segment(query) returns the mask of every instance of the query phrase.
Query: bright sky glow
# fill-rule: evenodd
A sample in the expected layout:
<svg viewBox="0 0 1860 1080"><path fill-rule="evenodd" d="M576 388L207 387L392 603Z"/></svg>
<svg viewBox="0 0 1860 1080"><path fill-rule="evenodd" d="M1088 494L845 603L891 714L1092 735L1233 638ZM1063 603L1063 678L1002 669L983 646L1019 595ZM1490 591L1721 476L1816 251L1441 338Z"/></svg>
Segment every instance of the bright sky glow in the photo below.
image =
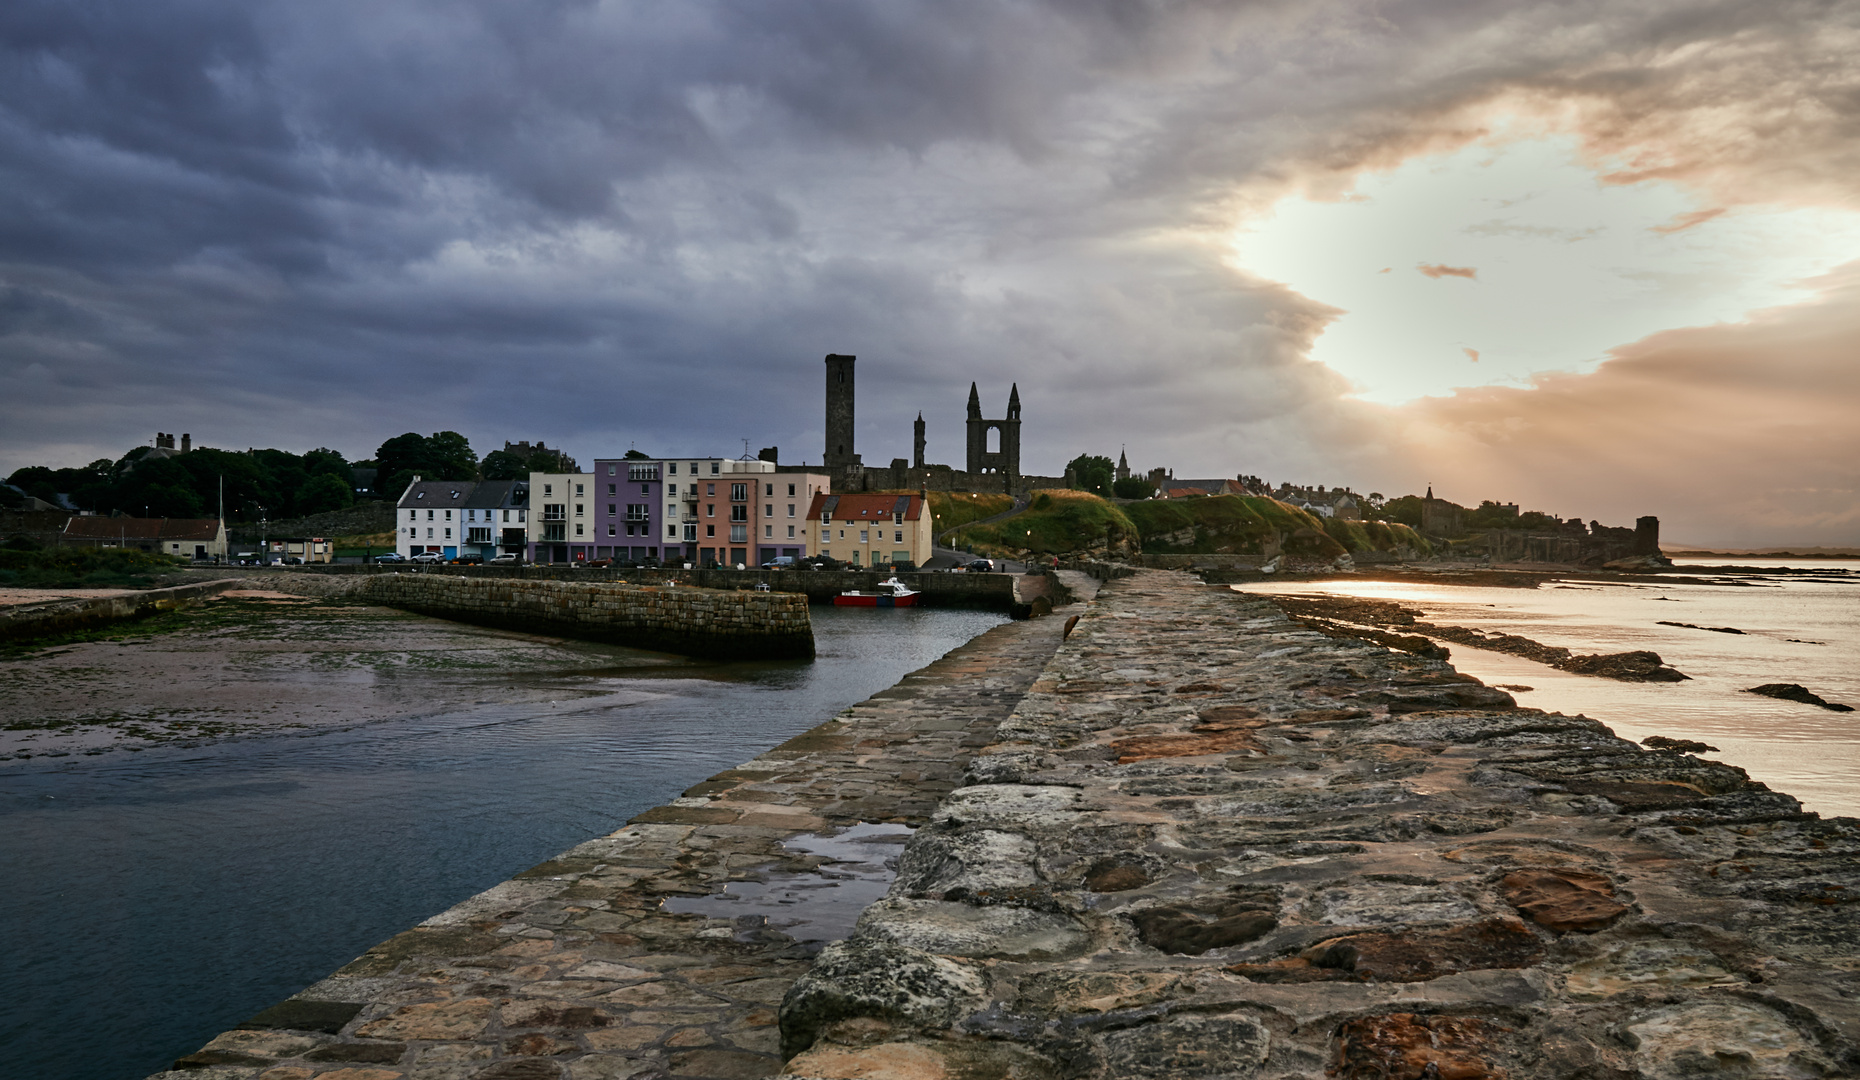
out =
<svg viewBox="0 0 1860 1080"><path fill-rule="evenodd" d="M1740 210L1714 214L1683 189L1663 183L1610 186L1577 160L1572 139L1546 138L1468 147L1452 154L1411 160L1392 172L1362 177L1352 198L1332 203L1288 198L1235 237L1235 262L1240 268L1346 312L1319 338L1312 355L1352 380L1364 399L1392 403L1488 384L1526 385L1533 373L1590 369L1613 348L1665 329L1739 320L1756 309L1808 299L1797 283L1860 255L1860 215L1825 211Z"/></svg>

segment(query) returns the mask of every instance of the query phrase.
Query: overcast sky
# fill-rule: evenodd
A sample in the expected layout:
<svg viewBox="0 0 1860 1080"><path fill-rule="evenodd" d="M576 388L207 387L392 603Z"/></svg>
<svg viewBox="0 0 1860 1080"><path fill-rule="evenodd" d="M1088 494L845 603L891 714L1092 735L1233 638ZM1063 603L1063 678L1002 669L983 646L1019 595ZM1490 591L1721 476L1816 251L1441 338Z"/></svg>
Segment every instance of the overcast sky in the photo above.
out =
<svg viewBox="0 0 1860 1080"><path fill-rule="evenodd" d="M112 458L166 430L221 448L329 446L361 458L391 434L457 429L481 451L540 437L579 456L735 454L778 443L786 461L820 460L824 354L859 355L858 450L873 464L910 453L910 420L924 412L931 460L962 466L962 413L972 379L992 417L1020 384L1025 469L1049 474L1083 451L1197 476L1245 474L1399 494L1424 488L1469 505L1487 497L1621 525L1657 513L1669 539L1733 545L1860 542L1860 4L1417 1L1354 3L882 2L229 2L13 0L0 6L0 470Z"/></svg>

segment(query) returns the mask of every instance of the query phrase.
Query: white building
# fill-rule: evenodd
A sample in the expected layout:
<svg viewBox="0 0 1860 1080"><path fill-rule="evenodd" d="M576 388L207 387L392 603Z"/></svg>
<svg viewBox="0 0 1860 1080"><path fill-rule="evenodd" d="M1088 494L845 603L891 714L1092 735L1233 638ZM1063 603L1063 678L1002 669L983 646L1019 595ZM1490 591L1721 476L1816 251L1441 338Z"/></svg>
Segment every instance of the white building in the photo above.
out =
<svg viewBox="0 0 1860 1080"><path fill-rule="evenodd" d="M463 509L477 487L476 481L425 481L416 475L397 503L397 526L396 551L405 556L436 551L448 559L457 557L464 535Z"/></svg>

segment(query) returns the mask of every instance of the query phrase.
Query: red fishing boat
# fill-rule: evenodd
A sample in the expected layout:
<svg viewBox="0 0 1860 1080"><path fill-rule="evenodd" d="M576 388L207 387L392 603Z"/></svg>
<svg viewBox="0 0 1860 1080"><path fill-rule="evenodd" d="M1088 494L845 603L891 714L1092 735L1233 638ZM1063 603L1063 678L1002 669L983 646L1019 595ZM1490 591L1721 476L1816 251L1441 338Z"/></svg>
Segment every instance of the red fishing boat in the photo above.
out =
<svg viewBox="0 0 1860 1080"><path fill-rule="evenodd" d="M910 588L894 576L878 584L874 591L847 590L836 597L834 603L838 606L905 607L916 605L920 592Z"/></svg>

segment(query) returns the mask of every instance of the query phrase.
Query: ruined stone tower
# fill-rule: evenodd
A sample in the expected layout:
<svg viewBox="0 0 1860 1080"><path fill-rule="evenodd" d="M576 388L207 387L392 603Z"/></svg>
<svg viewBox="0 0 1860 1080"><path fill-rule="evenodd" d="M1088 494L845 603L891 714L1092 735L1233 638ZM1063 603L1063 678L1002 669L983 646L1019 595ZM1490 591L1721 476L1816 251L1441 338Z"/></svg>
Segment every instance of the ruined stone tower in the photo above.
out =
<svg viewBox="0 0 1860 1080"><path fill-rule="evenodd" d="M1006 419L989 420L982 417L978 388L973 382L968 404L967 429L967 470L971 475L998 474L1005 477L1010 488L1020 479L1020 440L1021 408L1016 383L1011 389ZM991 432L997 440L997 448L990 450Z"/></svg>
<svg viewBox="0 0 1860 1080"><path fill-rule="evenodd" d="M914 423L914 439L913 468L920 470L925 469L926 431L926 424L920 412Z"/></svg>
<svg viewBox="0 0 1860 1080"><path fill-rule="evenodd" d="M830 354L825 357L826 377L825 410L825 446L822 460L832 478L835 491L858 490L857 485L847 487L845 482L861 474L861 457L855 450L854 438L855 422L855 388L854 371L856 356Z"/></svg>

